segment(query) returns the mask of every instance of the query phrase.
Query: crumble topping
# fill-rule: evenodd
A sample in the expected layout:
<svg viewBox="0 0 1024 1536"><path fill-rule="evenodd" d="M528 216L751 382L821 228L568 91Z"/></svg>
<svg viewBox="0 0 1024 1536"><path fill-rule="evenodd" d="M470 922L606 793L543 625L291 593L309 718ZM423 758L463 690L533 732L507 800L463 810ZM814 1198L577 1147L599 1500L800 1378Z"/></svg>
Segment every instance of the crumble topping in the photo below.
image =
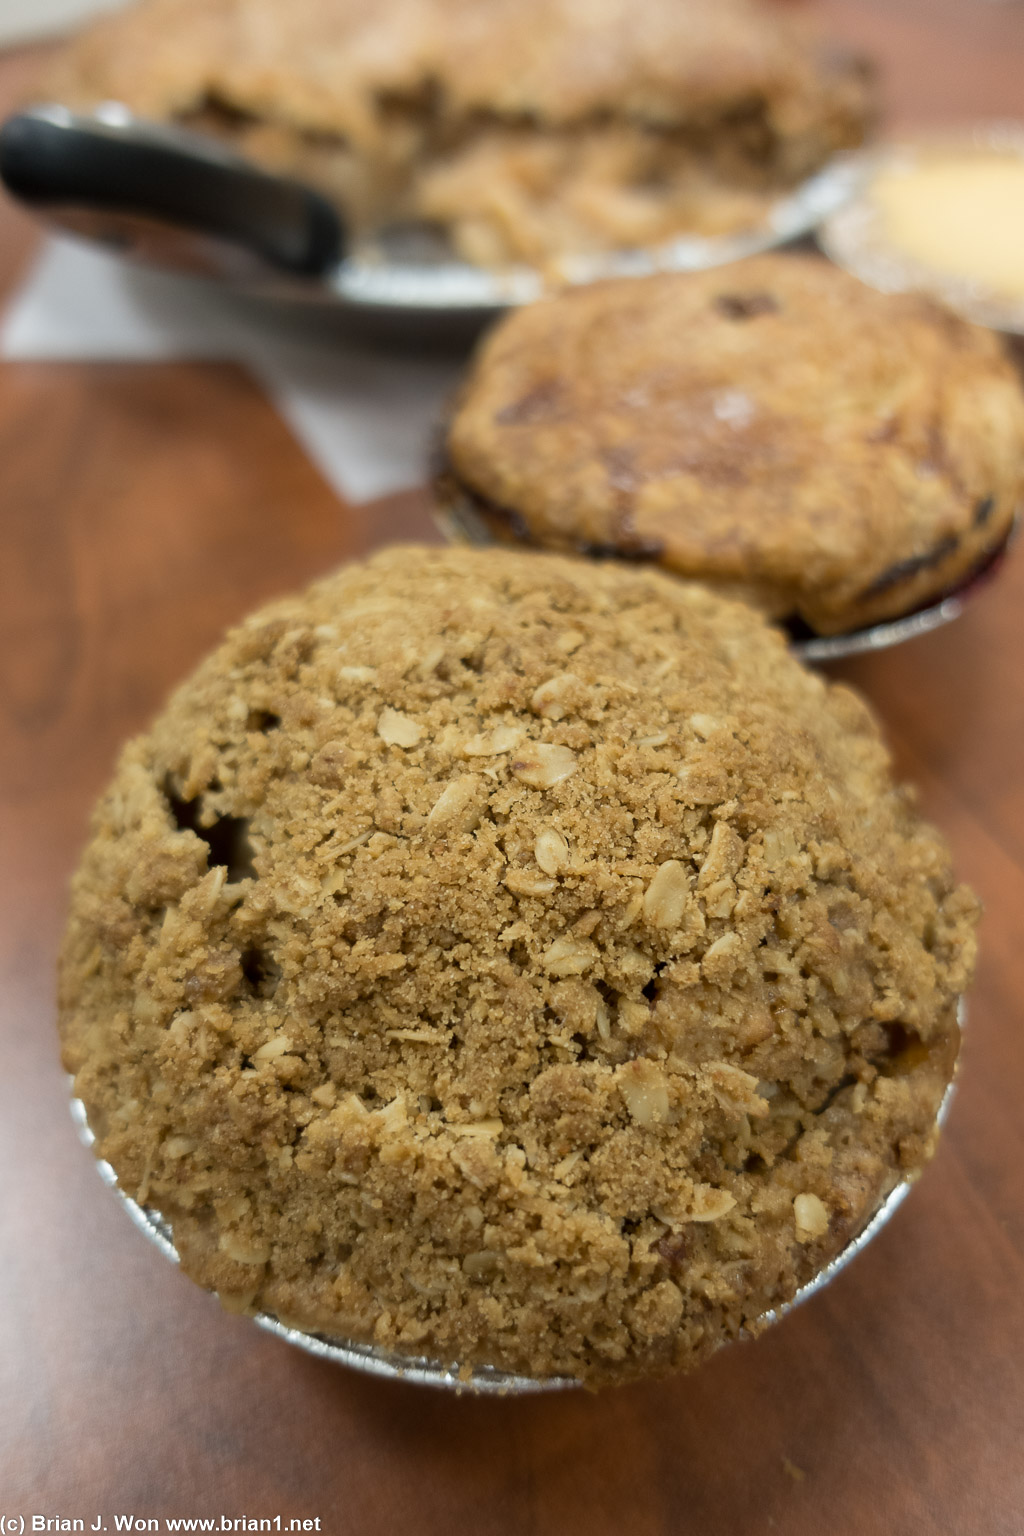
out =
<svg viewBox="0 0 1024 1536"><path fill-rule="evenodd" d="M924 1165L958 1048L956 1002L971 973L976 901L953 880L946 847L892 780L876 724L861 699L801 668L753 611L658 573L503 551L392 549L261 610L234 630L121 758L76 876L59 986L64 1059L122 1188L169 1218L185 1272L235 1310L263 1309L303 1328L452 1362L577 1377L591 1385L691 1366L790 1297L862 1227L888 1189Z"/></svg>

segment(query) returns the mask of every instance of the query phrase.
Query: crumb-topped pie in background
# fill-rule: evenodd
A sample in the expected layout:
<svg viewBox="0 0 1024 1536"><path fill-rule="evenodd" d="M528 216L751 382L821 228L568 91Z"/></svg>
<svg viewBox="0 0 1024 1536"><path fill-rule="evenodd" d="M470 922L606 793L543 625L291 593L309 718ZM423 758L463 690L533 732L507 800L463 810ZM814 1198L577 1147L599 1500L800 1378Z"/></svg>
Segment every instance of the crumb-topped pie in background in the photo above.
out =
<svg viewBox="0 0 1024 1536"><path fill-rule="evenodd" d="M236 1310L265 1310L295 1326L472 1369L481 1365L596 1384L689 1367L784 1303L859 1233L888 1192L925 1163L958 1051L957 1000L972 970L976 901L953 880L946 847L893 782L875 721L855 694L803 669L752 609L655 571L510 551L393 549L267 607L234 630L120 760L77 875L60 976L63 1051L98 1141L125 1191L169 1220L185 1272Z"/></svg>
<svg viewBox="0 0 1024 1536"><path fill-rule="evenodd" d="M116 100L140 116L192 126L225 139L263 166L300 178L332 199L358 234L406 220L434 224L445 230L458 254L477 264L544 263L567 253L603 252L662 243L679 234L719 235L758 224L772 200L820 168L836 151L860 144L872 114L872 94L864 64L825 48L804 22L755 0L407 0L143 0L126 11L97 22L67 49L40 86L47 97L75 108Z"/></svg>
<svg viewBox="0 0 1024 1536"><path fill-rule="evenodd" d="M483 340L447 421L439 495L455 522L500 540L648 562L743 596L777 619L798 619L820 635L844 633L921 608L966 580L1002 548L1024 490L1024 398L1018 373L996 338L923 296L880 294L818 258L777 253L696 274L665 274L571 290L510 316Z"/></svg>

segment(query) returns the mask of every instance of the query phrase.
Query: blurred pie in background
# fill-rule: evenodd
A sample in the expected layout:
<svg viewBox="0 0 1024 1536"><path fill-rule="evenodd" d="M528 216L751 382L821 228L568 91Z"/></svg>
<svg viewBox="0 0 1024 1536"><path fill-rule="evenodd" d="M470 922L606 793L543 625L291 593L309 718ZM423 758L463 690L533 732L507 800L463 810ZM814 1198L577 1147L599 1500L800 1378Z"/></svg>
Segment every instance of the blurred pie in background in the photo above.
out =
<svg viewBox="0 0 1024 1536"><path fill-rule="evenodd" d="M1003 122L925 134L883 146L867 155L860 194L835 211L821 230L822 244L830 257L863 280L887 292L926 291L942 299L970 320L999 329L1024 335L1024 124Z"/></svg>
<svg viewBox="0 0 1024 1536"><path fill-rule="evenodd" d="M405 221L440 225L462 257L481 265L549 262L564 253L594 253L661 243L681 234L724 235L758 224L774 199L822 167L835 152L862 143L872 115L872 85L864 62L826 49L803 21L755 0L403 0L146 0L94 24L67 49L41 85L46 97L76 108L117 100L142 117L184 124L213 134L272 170L297 176L329 196L357 234Z"/></svg>
<svg viewBox="0 0 1024 1536"><path fill-rule="evenodd" d="M882 295L817 257L776 253L699 273L662 274L576 288L511 315L483 341L449 421L439 492L450 523L496 540L654 564L744 598L775 618L799 622L820 636L846 633L914 612L964 583L1002 547L1024 490L1024 403L1018 374L996 337L922 295Z"/></svg>

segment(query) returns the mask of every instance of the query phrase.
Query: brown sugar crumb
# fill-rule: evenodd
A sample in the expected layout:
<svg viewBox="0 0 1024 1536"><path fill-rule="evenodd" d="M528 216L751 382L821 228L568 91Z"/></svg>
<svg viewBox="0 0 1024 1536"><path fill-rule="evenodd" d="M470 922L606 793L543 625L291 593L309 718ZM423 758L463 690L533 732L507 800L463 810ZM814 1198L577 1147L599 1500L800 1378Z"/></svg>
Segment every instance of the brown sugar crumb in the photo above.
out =
<svg viewBox="0 0 1024 1536"><path fill-rule="evenodd" d="M803 670L752 611L657 573L513 552L393 549L264 609L234 630L122 756L77 874L61 970L63 1056L121 1186L168 1217L185 1271L235 1310L263 1309L301 1327L448 1362L604 1382L691 1366L787 1298L850 1240L894 1183L922 1166L933 1147L935 1113L957 1057L956 1001L972 969L975 900L953 880L945 847L892 782L876 726L858 697Z"/></svg>
<svg viewBox="0 0 1024 1536"><path fill-rule="evenodd" d="M965 581L999 550L1024 496L1024 400L1019 375L996 338L919 296L879 294L820 258L768 254L727 268L610 282L568 292L509 316L485 338L467 375L448 427L440 499L465 521L467 514L495 540L653 564L746 598L774 617L798 620L820 634L844 632L912 612Z"/></svg>

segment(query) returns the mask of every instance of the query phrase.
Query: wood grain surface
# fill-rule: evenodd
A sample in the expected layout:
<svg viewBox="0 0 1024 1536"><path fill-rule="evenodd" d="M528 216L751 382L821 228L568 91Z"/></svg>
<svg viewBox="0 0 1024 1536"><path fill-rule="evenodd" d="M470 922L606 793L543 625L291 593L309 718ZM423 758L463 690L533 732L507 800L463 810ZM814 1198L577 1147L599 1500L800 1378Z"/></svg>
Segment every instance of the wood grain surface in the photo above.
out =
<svg viewBox="0 0 1024 1536"><path fill-rule="evenodd" d="M756 1344L727 1349L689 1379L610 1392L503 1401L461 1399L363 1378L305 1356L218 1309L141 1238L100 1182L69 1121L53 1026L53 966L70 870L119 742L140 727L225 626L257 602L381 541L432 536L424 494L346 509L321 481L254 384L227 365L89 366L0 365L0 1139L0 1516L84 1519L195 1517L308 1518L331 1536L612 1536L730 1536L751 1531L813 1536L1014 1536L1024 1530L1024 1009L1024 557L1020 552L957 625L897 651L837 667L872 699L886 725L900 772L914 779L987 908L960 1090L939 1155L898 1217L836 1283ZM837 33L870 46L886 64L892 115L902 121L1024 114L1024 4L968 0L826 0L823 10ZM8 293L37 242L32 225L5 203L0 208L0 292ZM0 59L0 108L19 98L34 56Z"/></svg>

